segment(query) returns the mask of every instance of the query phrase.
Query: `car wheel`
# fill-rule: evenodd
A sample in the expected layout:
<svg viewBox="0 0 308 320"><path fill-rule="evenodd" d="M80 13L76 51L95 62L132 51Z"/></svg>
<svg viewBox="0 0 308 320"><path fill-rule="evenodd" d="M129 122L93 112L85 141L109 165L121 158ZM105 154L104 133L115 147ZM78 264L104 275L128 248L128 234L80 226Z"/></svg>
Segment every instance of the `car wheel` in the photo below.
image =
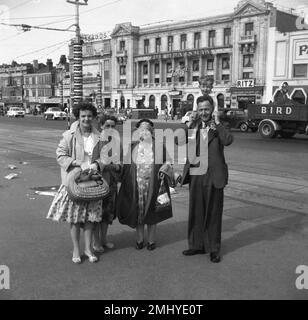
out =
<svg viewBox="0 0 308 320"><path fill-rule="evenodd" d="M248 131L248 127L247 123L243 122L245 123L241 123L239 127L240 131L243 132L247 132Z"/></svg>
<svg viewBox="0 0 308 320"><path fill-rule="evenodd" d="M264 122L260 125L259 130L260 135L264 138L275 138L277 136L277 132L276 132L274 127L272 123L267 121L265 122Z"/></svg>

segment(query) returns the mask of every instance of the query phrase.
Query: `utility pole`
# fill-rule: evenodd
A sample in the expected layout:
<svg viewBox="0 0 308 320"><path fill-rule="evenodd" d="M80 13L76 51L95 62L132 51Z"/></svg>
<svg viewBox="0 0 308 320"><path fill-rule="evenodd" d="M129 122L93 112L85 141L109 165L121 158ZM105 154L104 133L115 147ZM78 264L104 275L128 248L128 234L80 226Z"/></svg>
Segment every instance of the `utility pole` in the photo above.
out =
<svg viewBox="0 0 308 320"><path fill-rule="evenodd" d="M75 5L76 13L76 21L75 25L76 29L76 37L73 42L73 106L77 105L78 103L82 101L83 91L83 85L82 76L83 78L82 63L83 58L82 55L82 47L83 41L82 43L79 21L79 6L83 5L87 5L88 0L67 0L68 3Z"/></svg>

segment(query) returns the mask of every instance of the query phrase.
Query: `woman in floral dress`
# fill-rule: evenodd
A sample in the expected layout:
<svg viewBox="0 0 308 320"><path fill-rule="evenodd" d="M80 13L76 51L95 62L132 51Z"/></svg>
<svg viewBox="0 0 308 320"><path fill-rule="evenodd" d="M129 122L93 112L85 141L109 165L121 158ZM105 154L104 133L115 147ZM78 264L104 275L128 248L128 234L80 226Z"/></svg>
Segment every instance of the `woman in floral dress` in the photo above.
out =
<svg viewBox="0 0 308 320"><path fill-rule="evenodd" d="M94 127L92 122L97 115L96 109L93 105L86 103L80 103L74 110L74 115L78 120L72 124L71 129L63 133L63 137L58 146L56 153L57 157L57 161L61 168L61 173L62 183L52 203L48 213L47 218L57 222L63 221L69 223L71 227L71 236L73 244L73 254L72 261L77 264L81 263L80 252L80 228L83 227L84 231L85 249L84 253L88 257L90 262L93 263L98 261L97 257L92 253L91 242L93 230L93 224L101 221L102 217L102 208L103 200L78 202L70 200L66 190L68 173L74 168L79 167L83 170L99 170L101 165L100 160L100 145L99 141L100 133Z"/></svg>

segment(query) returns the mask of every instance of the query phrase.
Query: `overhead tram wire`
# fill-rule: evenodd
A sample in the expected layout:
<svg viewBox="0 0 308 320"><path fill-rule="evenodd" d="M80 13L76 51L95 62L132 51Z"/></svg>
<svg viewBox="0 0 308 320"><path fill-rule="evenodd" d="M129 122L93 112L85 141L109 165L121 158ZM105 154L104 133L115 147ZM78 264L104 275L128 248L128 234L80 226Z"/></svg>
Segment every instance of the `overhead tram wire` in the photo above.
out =
<svg viewBox="0 0 308 320"><path fill-rule="evenodd" d="M67 43L65 43L61 44L60 46L58 46L54 49L39 57L38 60L42 60L42 59L47 57L48 58L50 54L51 54L59 50L63 47L67 45Z"/></svg>
<svg viewBox="0 0 308 320"><path fill-rule="evenodd" d="M31 52L26 53L15 57L14 58L13 60L29 55L31 55L31 54L39 52L44 50L47 49L57 46L61 44L68 43L72 40L70 39L68 40L67 40L57 43L54 44L37 50L35 50Z"/></svg>
<svg viewBox="0 0 308 320"><path fill-rule="evenodd" d="M76 32L72 30L69 30L69 28L65 29L51 28L46 28L38 26L33 26L26 24L14 24L0 23L0 25L3 25L15 27L20 27L22 28L24 32L29 31L32 29L38 29L54 31L61 31L72 32Z"/></svg>
<svg viewBox="0 0 308 320"><path fill-rule="evenodd" d="M117 3L122 1L124 0L117 0L110 2L103 4L105 5L98 6L94 8L80 12L80 15L84 15L85 14L101 8ZM53 21L45 24L39 25L40 27L47 26L52 24L56 24L64 22L71 21L75 20L75 16L74 18L66 19L63 20L63 19Z"/></svg>

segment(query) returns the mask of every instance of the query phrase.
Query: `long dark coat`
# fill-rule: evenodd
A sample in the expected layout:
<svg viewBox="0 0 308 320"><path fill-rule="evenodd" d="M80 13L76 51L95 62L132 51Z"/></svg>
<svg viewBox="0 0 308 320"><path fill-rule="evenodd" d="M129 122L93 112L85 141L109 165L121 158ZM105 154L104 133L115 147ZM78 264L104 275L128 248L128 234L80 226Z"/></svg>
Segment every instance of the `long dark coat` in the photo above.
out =
<svg viewBox="0 0 308 320"><path fill-rule="evenodd" d="M132 159L131 164L124 164L122 170L121 186L118 197L117 206L117 216L121 224L127 225L133 228L137 228L138 214L138 196L137 173L137 167L134 161ZM144 224L153 225L168 219L172 217L172 205L171 205L162 211L157 212L155 204L159 193L160 186L159 171L162 165L163 164L153 164L152 168L152 172L150 180L148 197L145 209ZM169 186L167 176L164 179L164 184L170 198ZM133 150L138 146L138 142L131 144L131 154L133 157ZM163 161L166 162L167 154L165 148L164 149ZM155 142L153 139L153 148L154 160L155 158Z"/></svg>

